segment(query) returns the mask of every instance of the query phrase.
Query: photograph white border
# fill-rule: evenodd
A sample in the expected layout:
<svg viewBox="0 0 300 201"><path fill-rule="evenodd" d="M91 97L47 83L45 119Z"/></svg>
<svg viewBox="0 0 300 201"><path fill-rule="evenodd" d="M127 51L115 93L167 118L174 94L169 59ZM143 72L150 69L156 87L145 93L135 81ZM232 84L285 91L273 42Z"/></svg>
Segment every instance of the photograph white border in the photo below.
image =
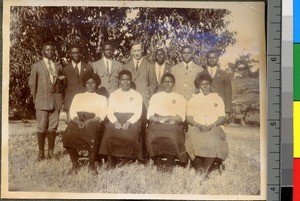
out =
<svg viewBox="0 0 300 201"><path fill-rule="evenodd" d="M260 79L259 83L260 89L260 129L261 136L260 143L260 157L261 161L260 165L261 169L261 195L256 196L238 195L187 195L161 194L157 195L153 194L111 194L89 193L59 193L53 192L49 193L41 192L9 192L8 189L8 138L9 134L8 127L8 112L9 76L9 57L10 39L9 35L10 19L10 6L76 6L111 6L134 7L167 7L190 8L194 8L198 7L205 8L230 8L232 3L232 2L182 2L156 2L134 1L74 1L60 0L62 1L53 0L50 2L46 1L12 0L4 0L3 5L3 52L2 99L2 160L1 167L2 171L1 186L1 197L6 198L60 198L65 199L69 198L84 199L88 198L92 199L150 199L199 200L216 200L220 199L225 200L266 200L266 177L267 173L266 166L266 149L267 145L266 138L267 134L266 129L266 68L261 68L259 73L260 75ZM265 62L259 63L263 66L266 66L266 59ZM265 4L262 2L254 2L259 3ZM262 48L266 51L266 47ZM238 2L242 4L244 2Z"/></svg>

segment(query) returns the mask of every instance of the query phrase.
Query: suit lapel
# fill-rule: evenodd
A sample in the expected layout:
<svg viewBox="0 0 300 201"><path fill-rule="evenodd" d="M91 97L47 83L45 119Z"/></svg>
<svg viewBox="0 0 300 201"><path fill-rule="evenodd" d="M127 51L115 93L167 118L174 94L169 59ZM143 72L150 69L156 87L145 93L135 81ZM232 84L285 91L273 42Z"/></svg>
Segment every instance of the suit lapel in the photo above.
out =
<svg viewBox="0 0 300 201"><path fill-rule="evenodd" d="M86 66L85 63L81 62L81 68L80 77L82 77L82 76L86 70Z"/></svg>
<svg viewBox="0 0 300 201"><path fill-rule="evenodd" d="M110 73L110 77L112 75L116 68L116 66L115 68L116 63L113 59L112 61L111 69Z"/></svg>
<svg viewBox="0 0 300 201"><path fill-rule="evenodd" d="M145 62L145 60L143 57L142 62L140 62L138 68L136 72L135 67L133 62L133 64L133 69L135 73L134 78L135 79L142 73L143 69L141 68L145 68L143 66ZM133 61L132 59L132 63Z"/></svg>
<svg viewBox="0 0 300 201"><path fill-rule="evenodd" d="M217 69L213 78L214 79L218 79L218 78L220 75L220 71L217 67Z"/></svg>
<svg viewBox="0 0 300 201"><path fill-rule="evenodd" d="M55 85L58 77L59 77L60 74L58 65L57 64L53 62L54 64L55 69L57 74L57 77L53 77L53 85Z"/></svg>
<svg viewBox="0 0 300 201"><path fill-rule="evenodd" d="M165 68L163 74L167 73L165 72L170 72L170 65L169 64L165 64Z"/></svg>
<svg viewBox="0 0 300 201"><path fill-rule="evenodd" d="M42 69L44 72L47 78L49 83L51 83L50 74L48 70L47 66L44 60L42 60L41 63Z"/></svg>

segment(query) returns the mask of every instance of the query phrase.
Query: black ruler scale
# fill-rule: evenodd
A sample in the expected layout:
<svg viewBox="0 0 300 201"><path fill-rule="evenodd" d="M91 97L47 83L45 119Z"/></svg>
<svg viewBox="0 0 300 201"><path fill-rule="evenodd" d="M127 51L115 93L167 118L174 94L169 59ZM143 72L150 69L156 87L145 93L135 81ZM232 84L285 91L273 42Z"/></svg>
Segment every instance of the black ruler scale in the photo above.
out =
<svg viewBox="0 0 300 201"><path fill-rule="evenodd" d="M280 148L281 140L280 142L281 132L281 89L282 86L281 81L281 30L282 22L281 18L282 8L282 4L281 0L269 0L267 4L267 73L267 201L280 201L280 190L281 186L280 175L280 167L281 169L280 160Z"/></svg>

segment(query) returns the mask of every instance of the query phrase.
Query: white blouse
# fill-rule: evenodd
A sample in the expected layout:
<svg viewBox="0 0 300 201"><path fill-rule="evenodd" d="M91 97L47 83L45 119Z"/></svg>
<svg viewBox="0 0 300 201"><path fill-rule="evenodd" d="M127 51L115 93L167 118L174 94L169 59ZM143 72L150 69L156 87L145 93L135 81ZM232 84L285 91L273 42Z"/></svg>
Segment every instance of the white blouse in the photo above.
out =
<svg viewBox="0 0 300 201"><path fill-rule="evenodd" d="M192 116L196 122L204 125L208 125L213 123L221 116L225 116L225 108L224 103L221 97L216 93L211 93L205 96L202 92L192 97L188 103L187 112L187 116Z"/></svg>
<svg viewBox="0 0 300 201"><path fill-rule="evenodd" d="M187 102L183 96L175 92L167 93L163 91L155 94L151 97L147 114L147 119L148 119L156 113L163 116L170 116L168 115L175 116L180 116L184 122L185 120L186 112Z"/></svg>
<svg viewBox="0 0 300 201"><path fill-rule="evenodd" d="M128 90L130 91L125 92L120 89L118 89L111 94L109 98L108 109L108 114L107 116L111 123L113 123L118 120L117 119L114 114L115 112L120 113L133 113L133 116L128 120L131 124L135 123L140 119L142 112L142 97L139 93L132 89Z"/></svg>
<svg viewBox="0 0 300 201"><path fill-rule="evenodd" d="M72 119L77 116L77 112L90 112L95 114L95 117L100 117L101 121L103 121L107 114L107 101L106 97L97 94L97 93L83 92L85 93L80 93L75 95L72 101L70 108L70 118Z"/></svg>

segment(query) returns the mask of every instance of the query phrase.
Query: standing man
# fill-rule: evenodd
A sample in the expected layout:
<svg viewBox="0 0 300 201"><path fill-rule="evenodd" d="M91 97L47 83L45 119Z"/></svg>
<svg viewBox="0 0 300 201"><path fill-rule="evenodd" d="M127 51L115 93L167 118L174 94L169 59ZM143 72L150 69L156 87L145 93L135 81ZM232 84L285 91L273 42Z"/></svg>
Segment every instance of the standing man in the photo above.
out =
<svg viewBox="0 0 300 201"><path fill-rule="evenodd" d="M143 101L143 107L141 119L141 128L143 148L143 154L145 160L149 158L146 148L145 141L145 133L147 122L147 117L146 119L148 104L149 106L149 101L151 97L155 92L157 88L157 84L155 72L152 64L145 59L142 54L142 44L138 42L132 42L131 54L133 58L127 63L125 63L123 67L125 70L129 70L132 74L132 84L134 89L141 94Z"/></svg>
<svg viewBox="0 0 300 201"><path fill-rule="evenodd" d="M94 73L98 74L101 80L101 85L98 87L104 87L108 94L109 95L117 89L119 88L118 74L122 69L122 64L112 58L114 53L114 46L112 42L108 41L107 41L102 44L103 53L103 58L99 60L92 63L92 66Z"/></svg>
<svg viewBox="0 0 300 201"><path fill-rule="evenodd" d="M153 66L153 64L149 63L142 55L142 47L141 43L137 42L133 42L132 44L131 53L132 57L133 57L128 63L124 64L123 68L130 71L132 74L132 79L135 90L141 94L142 96L145 109L149 108L148 107L149 101L151 97L155 92L157 87L157 83L155 73Z"/></svg>
<svg viewBox="0 0 300 201"><path fill-rule="evenodd" d="M156 80L158 84L158 89L155 91L158 92L163 91L163 89L161 85L161 79L163 75L167 72L171 72L171 65L165 63L166 58L166 54L164 50L162 49L157 49L155 52L155 62L154 66L155 70Z"/></svg>
<svg viewBox="0 0 300 201"><path fill-rule="evenodd" d="M35 104L37 122L38 138L38 146L39 148L38 161L45 159L44 147L46 134L48 139L48 157L49 159L53 157L53 151L55 142L56 132L58 126L59 118L59 112L61 108L63 101L62 93L63 89L62 76L62 67L53 61L55 52L54 47L51 43L44 43L42 46L42 51L43 59L32 65L31 71L29 79L29 85L31 92L33 96L33 101Z"/></svg>
<svg viewBox="0 0 300 201"><path fill-rule="evenodd" d="M182 47L181 52L182 58L182 62L172 67L171 72L174 76L176 81L176 83L174 87L174 92L178 93L184 96L184 98L188 101L196 91L194 84L194 79L195 81L196 76L199 72L203 71L203 68L196 64L192 61L193 55L193 50L191 46L187 45L186 45Z"/></svg>
<svg viewBox="0 0 300 201"><path fill-rule="evenodd" d="M69 110L74 96L78 93L82 93L86 90L81 81L81 79L85 73L92 73L92 67L86 63L82 62L81 60L82 56L81 52L81 48L79 44L74 44L69 47L70 61L63 69L63 74L65 77L65 88L64 105L63 109L66 111L67 115L67 119L69 122Z"/></svg>
<svg viewBox="0 0 300 201"><path fill-rule="evenodd" d="M219 96L223 99L225 107L225 111L226 119L228 120L232 111L231 112L232 96L232 87L231 80L228 74L224 71L218 68L217 66L219 59L219 52L215 50L211 50L207 52L206 57L207 69L197 75L197 79L201 74L206 73L210 75L212 79L212 89L211 89L213 93L218 93Z"/></svg>

